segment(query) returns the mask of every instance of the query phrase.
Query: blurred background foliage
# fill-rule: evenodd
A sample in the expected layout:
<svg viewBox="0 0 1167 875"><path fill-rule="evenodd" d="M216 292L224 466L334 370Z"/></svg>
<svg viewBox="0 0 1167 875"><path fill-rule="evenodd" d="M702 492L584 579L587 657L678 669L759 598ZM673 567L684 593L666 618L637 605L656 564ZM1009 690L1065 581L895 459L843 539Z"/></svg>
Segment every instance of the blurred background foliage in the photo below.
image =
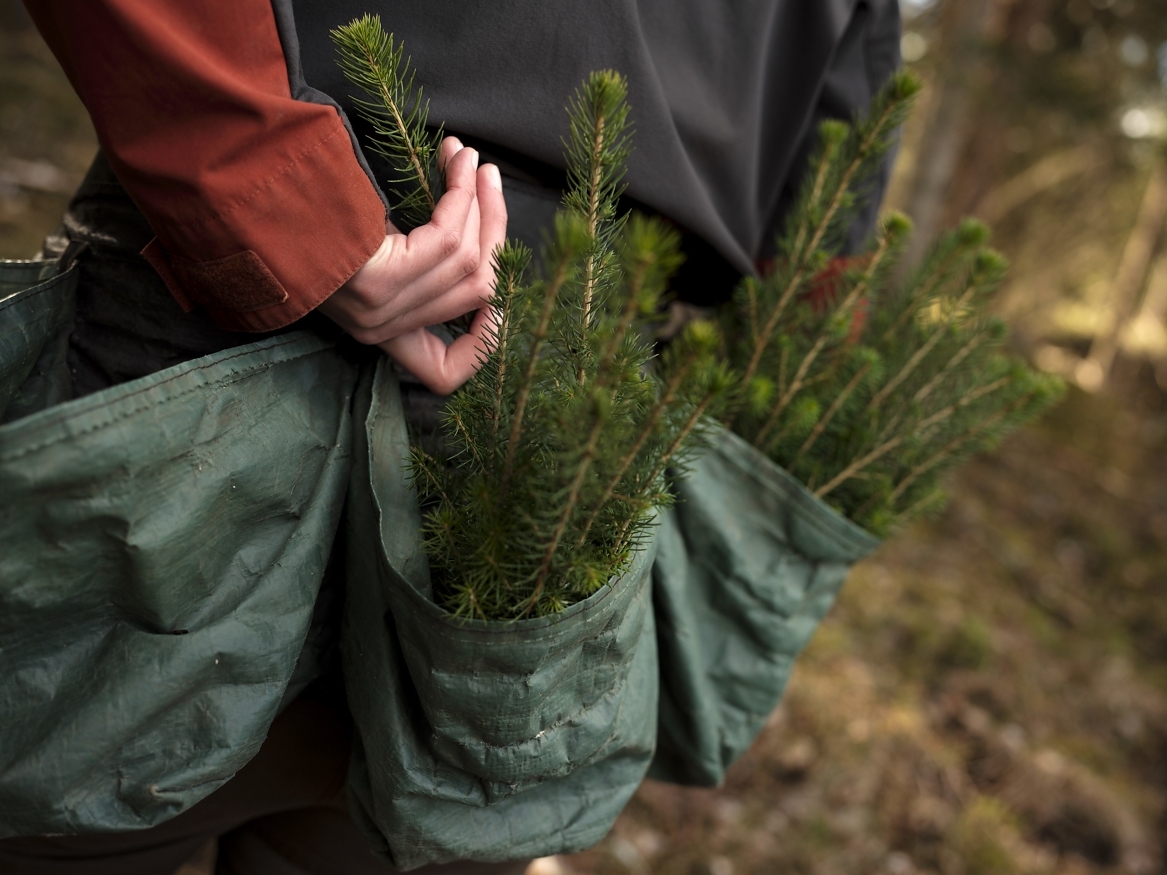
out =
<svg viewBox="0 0 1167 875"><path fill-rule="evenodd" d="M997 305L1013 326L1013 345L1040 367L1066 375L1075 388L1053 414L958 473L946 512L898 537L854 571L842 598L803 657L781 709L722 789L688 790L647 782L604 844L585 854L537 862L538 873L702 875L756 873L992 875L1167 872L1167 104L1167 0L915 0L905 4L904 58L929 82L925 98L905 134L888 204L910 213L924 237L971 213L995 226L995 243L1015 265ZM0 0L0 257L28 257L56 222L97 146L84 112L16 0Z"/></svg>

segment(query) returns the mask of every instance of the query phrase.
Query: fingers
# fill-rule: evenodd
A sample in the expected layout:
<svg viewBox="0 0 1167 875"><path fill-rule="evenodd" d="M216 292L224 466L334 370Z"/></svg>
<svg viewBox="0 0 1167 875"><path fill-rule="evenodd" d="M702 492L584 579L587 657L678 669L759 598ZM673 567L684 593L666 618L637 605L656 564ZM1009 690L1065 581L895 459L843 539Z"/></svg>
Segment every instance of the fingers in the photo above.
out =
<svg viewBox="0 0 1167 875"><path fill-rule="evenodd" d="M463 240L465 225L476 202L476 174L479 158L476 150L463 148L450 159L446 173L446 191L439 200L429 222L417 228L408 235L406 251L412 262L411 266L417 274L423 274L459 251Z"/></svg>
<svg viewBox="0 0 1167 875"><path fill-rule="evenodd" d="M494 293L495 271L494 254L506 241L507 212L498 169L493 165L485 165L478 170L477 187L477 216L472 214L467 224L467 234L476 234L477 269L463 276L458 275L459 271L443 271L437 268L423 279L425 283L450 289L445 294L426 300L401 319L398 327L408 330L417 327L444 322L477 308ZM462 263L461 270L468 264Z"/></svg>
<svg viewBox="0 0 1167 875"><path fill-rule="evenodd" d="M450 289L481 266L479 239L480 220L477 199L476 152L461 147L452 137L443 141L443 155L450 156L447 176L451 187L440 200L433 221L413 231L408 237L389 233L376 252L327 303L323 311L363 343L377 343L391 336L388 323ZM472 300L461 312L473 308ZM408 329L397 327L395 334Z"/></svg>
<svg viewBox="0 0 1167 875"><path fill-rule="evenodd" d="M482 265L480 241L480 217L475 169L478 159L477 153L470 149L462 149L451 159L447 176L449 188L439 201L430 222L414 230L392 254L400 260L398 264L384 264L385 272L397 279L391 306L380 314L386 321L434 299L436 289L444 292L453 288L464 278L478 271Z"/></svg>
<svg viewBox="0 0 1167 875"><path fill-rule="evenodd" d="M417 306L432 297L432 289L451 289L465 278L477 272L482 266L480 243L481 216L477 191L459 231L457 247L431 268L418 276L412 288L405 290L403 301L410 306ZM420 290L421 300L414 299Z"/></svg>
<svg viewBox="0 0 1167 875"><path fill-rule="evenodd" d="M477 175L477 188L480 216L480 243L482 264L489 264L495 251L505 243L508 215L502 188L501 177L498 167L492 163L479 168ZM493 266L490 269L493 276Z"/></svg>
<svg viewBox="0 0 1167 875"><path fill-rule="evenodd" d="M474 326L490 325L482 305L494 292L494 252L505 243L507 212L498 169L490 164L479 167L478 153L449 136L440 145L439 162L445 171L446 191L439 201L430 222L405 236L390 230L375 255L320 307L361 343L380 345L412 370L419 369L434 386L455 388L476 370L486 336L480 329L460 338L447 349L437 337L420 329L480 309Z"/></svg>
<svg viewBox="0 0 1167 875"><path fill-rule="evenodd" d="M448 395L464 383L480 369L495 340L493 310L485 309L479 311L468 333L458 338L448 346L439 338L422 327L380 344L380 348L413 374L429 389L439 395Z"/></svg>
<svg viewBox="0 0 1167 875"><path fill-rule="evenodd" d="M444 173L450 161L458 151L465 147L457 137L449 136L444 138L439 148L438 167L440 172Z"/></svg>

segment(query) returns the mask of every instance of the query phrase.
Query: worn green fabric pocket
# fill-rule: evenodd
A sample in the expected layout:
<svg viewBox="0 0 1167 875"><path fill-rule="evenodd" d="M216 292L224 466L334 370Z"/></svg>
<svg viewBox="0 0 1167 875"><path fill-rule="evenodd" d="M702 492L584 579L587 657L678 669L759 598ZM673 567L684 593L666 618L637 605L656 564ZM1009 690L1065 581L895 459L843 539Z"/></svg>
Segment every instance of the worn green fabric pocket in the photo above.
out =
<svg viewBox="0 0 1167 875"><path fill-rule="evenodd" d="M65 356L78 272L76 268L58 274L56 261L2 261L0 265L0 423L16 419L68 399L70 388Z"/></svg>
<svg viewBox="0 0 1167 875"><path fill-rule="evenodd" d="M432 862L519 859L586 848L603 837L645 774L654 749L658 678L649 577L653 549L644 550L624 577L558 615L515 622L462 621L447 614L430 597L417 501L406 475L408 442L396 379L386 361L358 392L357 431L348 515L348 582L342 651L348 695L358 733L349 785L354 809L369 835L400 870Z"/></svg>
<svg viewBox="0 0 1167 875"><path fill-rule="evenodd" d="M267 731L301 650L343 503L350 465L350 402L357 371L326 342L302 331L221 352L0 425L0 798L0 836L138 829L167 820L215 790L255 754ZM0 301L1 372L44 354L58 330L35 288ZM42 349L25 342L40 318Z"/></svg>
<svg viewBox="0 0 1167 875"><path fill-rule="evenodd" d="M720 783L726 770L752 742L780 700L796 658L830 608L852 565L873 551L880 541L827 506L786 472L730 431L715 432L709 449L694 464L688 477L676 485L677 503L662 519L653 578L662 677L658 751L649 776L678 783L712 786Z"/></svg>
<svg viewBox="0 0 1167 875"><path fill-rule="evenodd" d="M26 291L59 274L59 261L46 259L44 260L0 260L0 302L4 301L14 294Z"/></svg>

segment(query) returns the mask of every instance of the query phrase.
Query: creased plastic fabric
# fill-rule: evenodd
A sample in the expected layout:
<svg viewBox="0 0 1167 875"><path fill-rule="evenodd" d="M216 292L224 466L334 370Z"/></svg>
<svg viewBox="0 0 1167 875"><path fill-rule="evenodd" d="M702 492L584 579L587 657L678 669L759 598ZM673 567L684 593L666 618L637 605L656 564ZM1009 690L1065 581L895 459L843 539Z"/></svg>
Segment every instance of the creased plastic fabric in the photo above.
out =
<svg viewBox="0 0 1167 875"><path fill-rule="evenodd" d="M582 849L601 839L651 766L653 776L680 783L715 784L753 739L782 695L793 661L831 604L850 566L879 544L730 433L719 433L678 490L678 504L660 517L655 540L623 578L557 616L510 623L456 621L432 603L420 533L420 511L404 470L408 441L395 377L384 359L362 376L326 342L304 331L221 352L71 402L64 360L76 275L43 263L0 263L0 505L0 836L145 828L176 815L221 785L258 750L297 664L347 491L347 600L342 645L346 683L357 730L350 780L352 811L379 850L403 870L431 862L518 859Z"/></svg>
<svg viewBox="0 0 1167 875"><path fill-rule="evenodd" d="M384 364L358 391L357 430L348 517L349 577L342 651L348 692L358 734L350 780L352 807L368 833L400 870L435 861L519 859L586 848L603 837L645 774L654 750L658 676L649 579L652 550L643 551L624 577L559 615L509 623L457 620L430 600L417 502L404 471L408 444L395 377Z"/></svg>
<svg viewBox="0 0 1167 875"><path fill-rule="evenodd" d="M66 400L69 394L69 380L64 360L78 271L74 269L58 275L56 261L0 261L0 422L9 421Z"/></svg>
<svg viewBox="0 0 1167 875"><path fill-rule="evenodd" d="M781 698L795 660L833 603L851 565L872 552L880 541L824 504L786 472L733 433L717 431L707 452L696 461L689 476L676 485L678 503L662 517L653 580L662 677L658 749L649 777L684 784L712 786L720 783L726 770L752 742Z"/></svg>
<svg viewBox="0 0 1167 875"><path fill-rule="evenodd" d="M357 374L326 341L298 332L218 353L11 421L0 433L0 836L138 829L164 821L206 796L249 760L264 738L301 649L343 502L350 466L350 398ZM0 351L5 375L14 362L40 359L60 328L37 287L0 302ZM69 307L67 286L61 285L61 306Z"/></svg>

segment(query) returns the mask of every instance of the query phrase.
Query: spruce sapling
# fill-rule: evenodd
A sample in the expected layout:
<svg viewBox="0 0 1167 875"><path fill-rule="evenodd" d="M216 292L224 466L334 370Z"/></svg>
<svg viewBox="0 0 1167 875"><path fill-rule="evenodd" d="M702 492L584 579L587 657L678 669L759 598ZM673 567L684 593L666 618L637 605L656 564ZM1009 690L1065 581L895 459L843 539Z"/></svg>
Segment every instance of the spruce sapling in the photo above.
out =
<svg viewBox="0 0 1167 875"><path fill-rule="evenodd" d="M496 253L492 344L477 375L447 401L442 427L447 452L439 459L414 450L412 472L426 506L425 534L436 599L455 615L501 621L558 612L620 576L648 536L655 509L670 503L665 470L683 467L711 419L723 412L734 380L720 355L723 343L715 325L694 321L658 359L646 325L657 316L669 279L680 263L678 234L658 220L620 213L619 201L631 134L624 78L612 71L593 73L568 104L568 191L540 255L540 275L531 279L532 252L510 242ZM425 110L397 46L368 15L334 33L347 75L371 95L361 109L374 124L380 152L391 158L408 187L406 203L422 221L432 208L434 139L426 140Z"/></svg>
<svg viewBox="0 0 1167 875"><path fill-rule="evenodd" d="M792 209L785 232L779 237L774 270L762 283L745 283L739 293L740 303L748 315L749 336L742 349L746 354L742 379L748 390L788 308L799 303L799 294L826 264L828 253L838 249L840 237L847 230L863 191L892 144L893 135L902 123L921 84L909 73L896 73L874 99L866 117L853 126L832 120L820 125L820 144L812 163L812 171Z"/></svg>
<svg viewBox="0 0 1167 875"><path fill-rule="evenodd" d="M410 69L410 59L404 56L404 46L384 31L379 16L367 14L332 31L331 36L339 51L339 63L346 77L367 96L353 99L359 114L373 128L368 147L386 159L395 175L387 181L396 197L390 208L395 215L414 227L429 222L442 188L441 172L437 165L438 150L443 137L442 130L430 131L428 127L428 101L424 100L421 87L414 88L415 72Z"/></svg>
<svg viewBox="0 0 1167 875"><path fill-rule="evenodd" d="M1005 332L1003 323L986 315L986 306L1005 273L1005 259L986 247L988 229L971 219L941 239L918 269L898 289L889 283L911 230L907 218L894 213L882 219L865 254L835 263L842 231L850 225L865 195L867 180L888 148L919 87L911 74L899 73L876 97L867 116L850 125L828 121L820 127L820 144L794 210L777 244L778 260L771 275L742 283L728 321L732 360L742 368L747 381L732 422L735 429L830 504L877 535L885 535L912 518L943 503L940 474L1040 413L1061 394L1061 383L1000 352Z"/></svg>

